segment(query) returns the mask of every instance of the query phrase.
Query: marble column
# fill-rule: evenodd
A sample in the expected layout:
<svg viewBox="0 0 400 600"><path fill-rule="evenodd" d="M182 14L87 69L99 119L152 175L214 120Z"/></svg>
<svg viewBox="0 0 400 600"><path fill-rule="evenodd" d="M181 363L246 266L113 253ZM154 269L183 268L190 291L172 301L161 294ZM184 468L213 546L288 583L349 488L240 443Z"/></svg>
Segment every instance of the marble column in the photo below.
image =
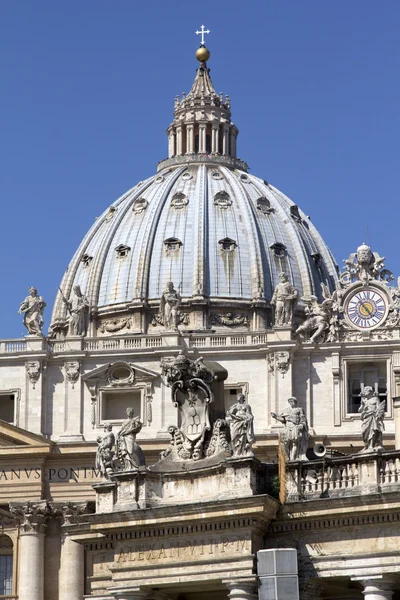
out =
<svg viewBox="0 0 400 600"><path fill-rule="evenodd" d="M180 126L179 125L176 129L176 154L179 155L177 156L182 155L182 127Z"/></svg>
<svg viewBox="0 0 400 600"><path fill-rule="evenodd" d="M186 141L186 154L190 154L194 153L194 125L192 124L187 124L186 129L187 140Z"/></svg>
<svg viewBox="0 0 400 600"><path fill-rule="evenodd" d="M213 123L212 128L212 144L211 151L214 153L218 153L219 145L219 123Z"/></svg>
<svg viewBox="0 0 400 600"><path fill-rule="evenodd" d="M20 556L18 573L19 583L19 587L18 596L19 600L44 600L44 543L46 520L52 513L50 506L46 502L35 504L28 502L24 504L14 503L10 503L10 510L14 515L20 527Z"/></svg>
<svg viewBox="0 0 400 600"><path fill-rule="evenodd" d="M390 579L380 578L372 579L366 579L362 581L363 588L364 588L362 592L365 600L391 600L393 593L393 583Z"/></svg>
<svg viewBox="0 0 400 600"><path fill-rule="evenodd" d="M232 580L227 582L225 581L223 582L229 590L228 596L230 600L258 600L257 586L255 581L247 580Z"/></svg>
<svg viewBox="0 0 400 600"><path fill-rule="evenodd" d="M72 540L68 534L63 536L62 541L60 570L59 593L59 600L82 600L84 592L84 546Z"/></svg>
<svg viewBox="0 0 400 600"><path fill-rule="evenodd" d="M170 158L175 155L175 133L172 129L168 134L168 154L169 158Z"/></svg>
<svg viewBox="0 0 400 600"><path fill-rule="evenodd" d="M84 546L73 540L68 532L64 532L62 540L59 582L59 600L82 600L84 592L84 563L85 559L84 552ZM62 508L62 517L65 526L76 524L80 522L81 515L85 513L87 508L86 503L69 503Z"/></svg>
<svg viewBox="0 0 400 600"><path fill-rule="evenodd" d="M225 157L229 155L229 129L227 125L224 125L223 128L222 149L222 153Z"/></svg>
<svg viewBox="0 0 400 600"><path fill-rule="evenodd" d="M206 151L206 124L200 124L199 127L199 153L205 153Z"/></svg>

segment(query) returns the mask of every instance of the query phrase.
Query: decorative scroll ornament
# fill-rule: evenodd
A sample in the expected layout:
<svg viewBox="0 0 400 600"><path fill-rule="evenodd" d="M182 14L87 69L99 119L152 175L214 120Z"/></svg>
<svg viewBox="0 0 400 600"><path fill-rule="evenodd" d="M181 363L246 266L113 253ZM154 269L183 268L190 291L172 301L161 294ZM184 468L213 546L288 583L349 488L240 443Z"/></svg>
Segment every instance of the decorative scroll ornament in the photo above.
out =
<svg viewBox="0 0 400 600"><path fill-rule="evenodd" d="M30 361L32 362L27 362L25 366L28 377L32 385L33 389L35 389L36 384L38 381L40 377L41 371L41 366L39 362L37 361Z"/></svg>
<svg viewBox="0 0 400 600"><path fill-rule="evenodd" d="M209 417L209 404L214 401L213 394L209 385L215 378L214 372L207 368L203 363L202 356L193 362L181 351L175 359L163 359L161 363L163 380L171 390L173 404L179 411L182 423L180 428L170 427L169 431L172 437L170 447L162 454L162 458L168 458L172 460L198 460L204 457L204 447L205 435L211 428Z"/></svg>
<svg viewBox="0 0 400 600"><path fill-rule="evenodd" d="M131 317L125 317L127 318L122 318L105 321L102 321L99 328L102 333L108 332L109 333L114 333L123 329L130 329L131 325L132 325L132 321Z"/></svg>
<svg viewBox="0 0 400 600"><path fill-rule="evenodd" d="M212 314L211 320L213 324L217 323L222 325L231 326L236 326L241 325L248 326L248 321L247 316L243 314L236 314L229 312L225 314Z"/></svg>
<svg viewBox="0 0 400 600"><path fill-rule="evenodd" d="M344 260L345 266L341 275L341 281L346 285L356 281L361 281L366 285L372 280L379 280L389 282L394 279L392 272L384 268L384 263L385 257L380 257L377 252L372 252L369 246L364 243L357 249L356 253L350 254L349 259Z"/></svg>
<svg viewBox="0 0 400 600"><path fill-rule="evenodd" d="M66 376L68 380L72 385L73 390L74 386L77 381L78 381L80 373L80 367L79 363L75 361L73 361L65 363L64 367Z"/></svg>

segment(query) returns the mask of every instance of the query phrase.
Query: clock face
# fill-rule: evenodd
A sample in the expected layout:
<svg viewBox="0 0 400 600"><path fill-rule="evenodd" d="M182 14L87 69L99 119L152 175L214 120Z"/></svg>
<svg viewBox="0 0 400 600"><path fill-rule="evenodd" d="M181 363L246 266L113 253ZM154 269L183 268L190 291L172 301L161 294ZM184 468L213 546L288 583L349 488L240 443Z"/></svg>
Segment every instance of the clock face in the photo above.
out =
<svg viewBox="0 0 400 600"><path fill-rule="evenodd" d="M383 293L374 289L368 288L364 288L357 291L351 295L347 303L346 310L346 314L352 325L362 330L371 329L380 326L386 317L388 309L388 305Z"/></svg>

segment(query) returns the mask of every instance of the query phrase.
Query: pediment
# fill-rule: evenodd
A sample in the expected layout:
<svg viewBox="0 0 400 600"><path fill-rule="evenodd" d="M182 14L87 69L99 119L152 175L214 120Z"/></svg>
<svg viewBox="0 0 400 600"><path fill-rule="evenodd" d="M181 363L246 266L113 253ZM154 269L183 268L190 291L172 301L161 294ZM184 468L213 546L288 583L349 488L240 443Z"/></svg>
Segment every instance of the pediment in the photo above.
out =
<svg viewBox="0 0 400 600"><path fill-rule="evenodd" d="M4 421L0 420L0 447L30 446L37 448L39 447L46 448L51 447L54 443L46 439L42 436L23 429Z"/></svg>
<svg viewBox="0 0 400 600"><path fill-rule="evenodd" d="M161 376L159 373L137 364L120 360L112 363L107 363L91 371L84 374L81 379L89 385L95 383L105 382L111 385L118 385L118 379L114 375L118 369L122 372L125 368L126 372L126 377L121 377L119 385L126 385L131 384L135 381L151 381Z"/></svg>

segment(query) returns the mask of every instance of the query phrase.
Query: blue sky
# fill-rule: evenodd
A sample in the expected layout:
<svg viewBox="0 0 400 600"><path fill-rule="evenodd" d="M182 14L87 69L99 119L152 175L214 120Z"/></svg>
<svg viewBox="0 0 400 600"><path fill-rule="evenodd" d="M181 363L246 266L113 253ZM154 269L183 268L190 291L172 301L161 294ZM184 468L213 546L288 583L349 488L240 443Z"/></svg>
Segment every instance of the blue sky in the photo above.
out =
<svg viewBox="0 0 400 600"><path fill-rule="evenodd" d="M0 122L1 274L0 338L17 337L25 334L18 308L30 285L36 285L47 302L46 331L56 291L66 266L95 217L125 191L155 171L157 162L167 156L166 127L171 123L175 95L189 90L197 68L194 54L199 41L193 32L203 24L211 30L207 43L212 55L209 64L215 88L231 96L234 122L239 126L238 155L249 163L252 173L266 179L292 198L312 219L340 264L364 239L387 258L386 265L400 276L398 175L399 171L400 52L399 48L400 4L397 0L358 0L329 2L318 0L259 0L204 3L181 1L94 0L59 2L52 0L0 0Z"/></svg>

